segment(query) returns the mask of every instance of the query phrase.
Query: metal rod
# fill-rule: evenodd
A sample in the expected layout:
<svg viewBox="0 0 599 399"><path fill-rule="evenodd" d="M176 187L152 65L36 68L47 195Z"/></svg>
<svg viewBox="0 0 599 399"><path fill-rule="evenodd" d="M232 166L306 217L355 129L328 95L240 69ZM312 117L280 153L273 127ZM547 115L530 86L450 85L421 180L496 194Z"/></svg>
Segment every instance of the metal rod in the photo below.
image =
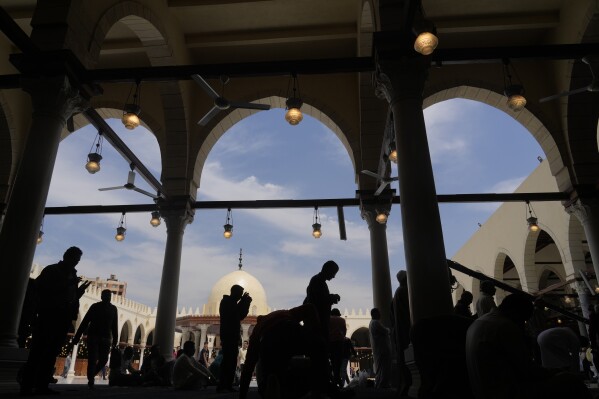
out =
<svg viewBox="0 0 599 399"><path fill-rule="evenodd" d="M486 280L491 281L493 285L511 293L524 296L533 301L534 301L542 296L537 297L531 294L513 287L501 281L488 276L480 272L475 271L459 263L449 259L447 259L448 266L452 269L482 281ZM589 320L581 316L564 309L562 307L554 305L550 303L544 302L544 306L568 318L589 324Z"/></svg>
<svg viewBox="0 0 599 399"><path fill-rule="evenodd" d="M82 113L94 127L103 133L105 140L109 142L116 150L129 164L133 164L135 169L140 175L160 196L165 197L166 195L165 191L162 185L152 174L149 170L133 152L122 140L98 113L95 109L89 108Z"/></svg>
<svg viewBox="0 0 599 399"><path fill-rule="evenodd" d="M240 209L306 208L312 208L341 207L358 206L362 203L377 203L377 197L363 198L309 199L295 200L291 199L269 200L229 201L198 201L191 205L193 209L227 209L231 208ZM557 192L553 193L525 193L503 194L472 194L438 195L438 201L455 203L462 202L524 202L528 200L535 201L560 201L569 196L567 193ZM98 205L55 207L47 207L45 211L46 215L73 214L112 213L125 211L129 213L140 212L146 212L156 210L156 204L150 205L112 205L108 206ZM175 209L177 207L167 204L159 205L160 209ZM392 203L400 203L400 196L394 196Z"/></svg>

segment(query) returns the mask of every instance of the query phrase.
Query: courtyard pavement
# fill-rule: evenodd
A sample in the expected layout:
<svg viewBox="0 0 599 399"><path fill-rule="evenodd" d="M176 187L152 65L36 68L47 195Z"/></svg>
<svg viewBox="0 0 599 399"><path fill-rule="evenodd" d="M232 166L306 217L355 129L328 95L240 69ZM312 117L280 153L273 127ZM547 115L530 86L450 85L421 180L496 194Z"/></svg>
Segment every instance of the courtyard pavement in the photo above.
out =
<svg viewBox="0 0 599 399"><path fill-rule="evenodd" d="M238 399L238 393L216 393L216 387L209 387L203 390L187 391L176 391L172 388L168 387L109 387L106 381L96 378L95 389L91 390L87 387L87 382L85 377L72 377L65 380L58 376L59 382L56 384L51 384L50 387L55 390L60 392L60 395L35 395L34 398L48 397L73 399L77 398L126 399L200 399L210 399L214 398L229 399ZM395 398L395 394L393 390L383 391L378 391L373 388L360 388L356 390L355 399L390 399ZM253 381L248 395L248 399L259 399L261 398ZM14 392L4 392L0 393L0 398L22 398L15 388Z"/></svg>

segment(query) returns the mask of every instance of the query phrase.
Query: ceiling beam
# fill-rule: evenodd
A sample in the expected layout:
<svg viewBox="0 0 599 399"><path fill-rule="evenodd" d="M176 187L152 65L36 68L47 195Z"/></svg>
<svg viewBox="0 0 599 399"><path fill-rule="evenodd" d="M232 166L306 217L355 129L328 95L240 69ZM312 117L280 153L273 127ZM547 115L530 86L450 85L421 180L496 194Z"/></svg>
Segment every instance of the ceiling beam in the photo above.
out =
<svg viewBox="0 0 599 399"><path fill-rule="evenodd" d="M322 199L311 199L295 200L291 199L269 200L214 201L197 201L190 206L195 209L271 209L284 208L312 208L316 206L320 208L335 207L351 207L366 203L375 203L379 200L372 196L372 191L357 191L357 194L371 194L368 199L352 198ZM535 202L562 201L569 198L569 194L564 192L545 192L543 193L512 193L500 194L496 193L452 194L445 194L437 195L438 203L496 202ZM144 212L150 212L157 209L157 205L112 205L108 206L102 205L75 206L59 207L46 207L45 215L72 214L117 213L125 212L129 213ZM159 204L160 209L168 210L178 208L168 205ZM395 196L390 200L394 204L400 204L400 196Z"/></svg>

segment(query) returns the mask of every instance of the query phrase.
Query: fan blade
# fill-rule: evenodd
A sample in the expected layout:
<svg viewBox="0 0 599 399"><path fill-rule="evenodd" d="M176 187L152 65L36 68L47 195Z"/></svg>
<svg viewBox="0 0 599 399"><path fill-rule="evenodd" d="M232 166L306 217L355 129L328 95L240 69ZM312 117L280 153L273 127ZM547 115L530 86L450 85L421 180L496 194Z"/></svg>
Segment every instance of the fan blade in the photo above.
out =
<svg viewBox="0 0 599 399"><path fill-rule="evenodd" d="M214 106L198 123L198 125L204 126L208 124L213 117L220 112L220 109L218 107Z"/></svg>
<svg viewBox="0 0 599 399"><path fill-rule="evenodd" d="M368 176L378 179L382 180L383 178L383 177L371 171L367 170L362 170L361 173Z"/></svg>
<svg viewBox="0 0 599 399"><path fill-rule="evenodd" d="M121 189L125 189L127 187L121 186L118 186L114 187L110 187L97 189L100 191L105 191Z"/></svg>
<svg viewBox="0 0 599 399"><path fill-rule="evenodd" d="M267 104L252 103L234 102L230 102L230 106L233 108L251 109L262 110L270 110L271 106Z"/></svg>
<svg viewBox="0 0 599 399"><path fill-rule="evenodd" d="M129 184L133 185L135 180L135 172L133 171L129 171L128 174L127 184Z"/></svg>
<svg viewBox="0 0 599 399"><path fill-rule="evenodd" d="M550 101L564 96L568 96L576 94L582 93L589 90L589 86L585 86L585 87L577 89L571 91L567 91L547 97L540 99L539 102L542 103Z"/></svg>
<svg viewBox="0 0 599 399"><path fill-rule="evenodd" d="M389 181L385 181L378 187L379 188L375 191L374 196L377 196L381 194L381 193L386 187L389 183Z"/></svg>
<svg viewBox="0 0 599 399"><path fill-rule="evenodd" d="M199 75L195 74L191 76L194 81L199 84L202 88L213 100L219 97L218 93Z"/></svg>
<svg viewBox="0 0 599 399"><path fill-rule="evenodd" d="M140 189L136 187L133 187L133 190L137 192L141 193L150 197L154 199L155 199L159 198L155 195L147 191Z"/></svg>

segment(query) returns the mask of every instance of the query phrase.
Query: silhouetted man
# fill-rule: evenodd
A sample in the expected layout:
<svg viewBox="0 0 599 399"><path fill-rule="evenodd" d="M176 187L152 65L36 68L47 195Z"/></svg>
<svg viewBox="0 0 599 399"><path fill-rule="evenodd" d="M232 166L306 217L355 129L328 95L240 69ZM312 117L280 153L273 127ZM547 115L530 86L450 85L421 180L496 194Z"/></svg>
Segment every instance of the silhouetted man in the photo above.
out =
<svg viewBox="0 0 599 399"><path fill-rule="evenodd" d="M391 320L393 321L395 340L398 358L399 383L398 392L400 396L408 396L408 392L412 384L412 377L411 372L405 364L405 351L408 347L410 343L411 317L409 306L409 300L407 278L407 272L401 269L396 275L399 285L395 292L392 303L392 310L393 314Z"/></svg>
<svg viewBox="0 0 599 399"><path fill-rule="evenodd" d="M211 379L214 380L214 378L208 369L199 363L194 359L195 347L195 343L192 341L186 341L183 346L182 352L177 358L173 367L172 377L174 389L196 389L206 387L209 383Z"/></svg>
<svg viewBox="0 0 599 399"><path fill-rule="evenodd" d="M73 339L72 344L74 345L78 343L83 333L87 328L87 337L88 359L87 372L88 386L93 390L94 384L94 377L106 365L111 346L116 348L118 336L118 316L116 306L110 303L111 299L111 291L106 289L101 292L101 302L92 304L82 321Z"/></svg>
<svg viewBox="0 0 599 399"><path fill-rule="evenodd" d="M248 293L244 293L243 287L234 284L231 288L230 295L224 295L220 303L219 311L220 315L220 335L223 359L220 369L220 374L219 383L217 389L218 392L232 392L236 391L232 386L236 367L239 347L241 337L240 336L241 321L247 316L252 299Z"/></svg>
<svg viewBox="0 0 599 399"><path fill-rule="evenodd" d="M331 310L329 332L330 360L333 373L333 383L341 387L341 362L343 351L344 340L347 332L346 321L341 315L339 309L335 308Z"/></svg>
<svg viewBox="0 0 599 399"><path fill-rule="evenodd" d="M378 308L373 308L371 311L371 316L372 318L369 325L369 332L374 361L375 381L375 388L389 388L391 380L391 369L392 365L391 360L391 351L390 330L380 321L381 317L381 314Z"/></svg>
<svg viewBox="0 0 599 399"><path fill-rule="evenodd" d="M79 279L75 267L81 259L82 251L76 247L69 247L64 254L62 261L44 268L34 283L36 318L34 325L29 356L22 372L21 387L21 394L25 395L33 393L34 388L36 394L52 394L57 392L48 388L49 381L52 375L56 358L60 351L73 320L77 318L79 306L79 299L91 282L85 282L78 288Z"/></svg>
<svg viewBox="0 0 599 399"><path fill-rule="evenodd" d="M493 309L497 308L495 301L493 296L495 295L496 289L491 280L485 280L480 283L480 296L476 304L477 316L478 318L489 312Z"/></svg>
<svg viewBox="0 0 599 399"><path fill-rule="evenodd" d="M471 292L464 290L461 295L460 299L457 302L454 308L454 313L465 317L472 318L472 313L470 309L470 305L473 300L473 296Z"/></svg>
<svg viewBox="0 0 599 399"><path fill-rule="evenodd" d="M340 299L339 294L330 294L327 282L335 277L340 267L333 261L329 259L322 267L321 272L312 277L307 288L307 296L303 304L310 303L314 305L318 314L321 326L321 333L325 342L328 342L329 335L330 315L332 305L338 303Z"/></svg>

